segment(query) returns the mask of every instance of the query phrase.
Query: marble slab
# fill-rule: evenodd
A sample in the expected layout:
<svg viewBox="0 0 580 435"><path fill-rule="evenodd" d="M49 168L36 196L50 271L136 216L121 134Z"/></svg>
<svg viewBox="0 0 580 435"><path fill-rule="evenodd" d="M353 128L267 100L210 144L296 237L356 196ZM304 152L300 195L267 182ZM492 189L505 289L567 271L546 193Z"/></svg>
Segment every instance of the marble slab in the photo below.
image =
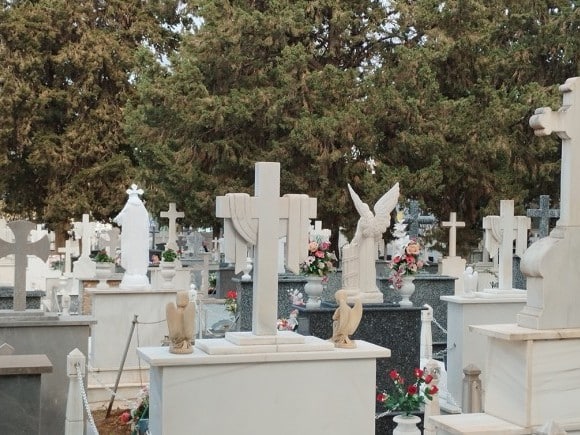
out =
<svg viewBox="0 0 580 435"><path fill-rule="evenodd" d="M432 416L430 419L434 423L437 435L522 435L532 433L529 430L490 415L482 413L473 413L471 414L447 415Z"/></svg>
<svg viewBox="0 0 580 435"><path fill-rule="evenodd" d="M470 326L471 330L480 334L500 339L512 341L542 340L567 339L580 338L580 328L556 329L549 329L541 330L522 327L516 324L495 324L491 325L484 325Z"/></svg>

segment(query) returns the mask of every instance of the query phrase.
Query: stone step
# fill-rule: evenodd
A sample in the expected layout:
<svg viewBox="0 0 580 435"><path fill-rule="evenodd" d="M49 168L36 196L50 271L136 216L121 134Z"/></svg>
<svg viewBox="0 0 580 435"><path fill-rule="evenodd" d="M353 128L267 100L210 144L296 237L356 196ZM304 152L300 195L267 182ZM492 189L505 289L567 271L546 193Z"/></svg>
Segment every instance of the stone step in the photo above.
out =
<svg viewBox="0 0 580 435"><path fill-rule="evenodd" d="M528 435L532 433L532 430L511 423L493 416L483 413L472 413L468 414L446 415L434 416L430 417L436 429L437 435Z"/></svg>

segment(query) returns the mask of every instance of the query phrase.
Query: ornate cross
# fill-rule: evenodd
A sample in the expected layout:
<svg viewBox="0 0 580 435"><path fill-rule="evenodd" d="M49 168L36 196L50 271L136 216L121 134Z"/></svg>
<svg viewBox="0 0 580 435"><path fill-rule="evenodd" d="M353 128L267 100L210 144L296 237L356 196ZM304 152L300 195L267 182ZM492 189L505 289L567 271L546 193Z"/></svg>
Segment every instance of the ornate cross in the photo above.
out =
<svg viewBox="0 0 580 435"><path fill-rule="evenodd" d="M560 215L560 209L550 209L550 199L549 195L540 195L540 209L527 209L527 217L540 218L539 225L539 237L542 238L548 236L549 230L550 218L558 218Z"/></svg>
<svg viewBox="0 0 580 435"><path fill-rule="evenodd" d="M33 255L44 261L48 259L50 244L48 236L45 235L37 241L32 243L28 242L30 232L36 229L36 225L28 221L12 221L7 224L14 234L14 243L7 242L6 240L0 239L0 257L4 257L8 255L14 254L15 258L15 275L14 286L13 311L26 311L26 270L28 262L27 255Z"/></svg>
<svg viewBox="0 0 580 435"><path fill-rule="evenodd" d="M407 232L410 238L417 238L419 235L419 225L426 224L434 224L437 220L431 216L424 216L420 215L419 204L418 200L409 200L409 215L406 221L408 222L408 228Z"/></svg>

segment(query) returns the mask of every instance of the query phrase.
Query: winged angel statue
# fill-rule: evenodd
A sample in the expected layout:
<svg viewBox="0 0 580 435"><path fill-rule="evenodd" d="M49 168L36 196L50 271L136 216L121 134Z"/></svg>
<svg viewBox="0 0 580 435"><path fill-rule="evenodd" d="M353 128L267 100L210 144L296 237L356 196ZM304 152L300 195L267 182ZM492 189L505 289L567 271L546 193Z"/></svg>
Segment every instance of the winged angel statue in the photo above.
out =
<svg viewBox="0 0 580 435"><path fill-rule="evenodd" d="M331 340L337 348L356 348L356 343L349 338L353 335L361 321L363 310L361 299L357 297L354 307L351 308L347 303L347 293L343 288L335 292L335 298L338 305L332 318L333 322L333 335Z"/></svg>
<svg viewBox="0 0 580 435"><path fill-rule="evenodd" d="M376 273L375 262L377 255L377 249L376 244L390 225L390 214L397 204L399 196L399 183L397 183L374 204L374 215L367 204L363 202L349 184L348 188L356 209L360 215L355 234L351 242L343 247L343 275L342 286L347 292L350 302L355 296L360 295L363 303L383 303L383 296L376 284Z"/></svg>
<svg viewBox="0 0 580 435"><path fill-rule="evenodd" d="M176 297L176 304L171 302L166 305L166 316L169 333L170 345L170 353L181 354L188 354L193 352L192 343L194 339L195 315L195 304L189 302L189 292L185 291L178 291Z"/></svg>

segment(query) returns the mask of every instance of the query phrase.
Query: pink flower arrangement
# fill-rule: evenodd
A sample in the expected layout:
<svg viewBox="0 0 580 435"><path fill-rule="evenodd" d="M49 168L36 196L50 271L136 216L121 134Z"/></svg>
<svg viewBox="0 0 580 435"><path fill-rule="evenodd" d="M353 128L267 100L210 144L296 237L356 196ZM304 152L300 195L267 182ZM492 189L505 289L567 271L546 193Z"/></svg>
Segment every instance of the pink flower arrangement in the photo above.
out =
<svg viewBox="0 0 580 435"><path fill-rule="evenodd" d="M334 263L337 259L334 253L329 251L331 245L328 240L322 240L318 241L314 240L310 240L308 247L308 256L304 262L300 266L302 273L306 275L313 275L322 276L326 280L328 279L327 275L331 272L335 271Z"/></svg>
<svg viewBox="0 0 580 435"><path fill-rule="evenodd" d="M402 248L402 252L394 256L389 266L392 271L389 279L395 288L400 288L402 284L402 280L404 276L413 275L417 273L420 269L424 267L425 263L419 258L421 251L418 241L414 240L409 240Z"/></svg>

